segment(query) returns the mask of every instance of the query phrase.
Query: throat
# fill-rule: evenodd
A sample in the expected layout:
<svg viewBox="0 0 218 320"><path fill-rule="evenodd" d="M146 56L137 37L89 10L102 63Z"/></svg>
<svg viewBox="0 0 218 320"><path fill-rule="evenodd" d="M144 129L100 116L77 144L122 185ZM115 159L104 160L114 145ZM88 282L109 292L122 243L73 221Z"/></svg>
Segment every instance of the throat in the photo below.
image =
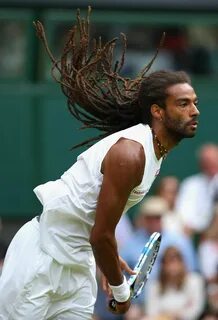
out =
<svg viewBox="0 0 218 320"><path fill-rule="evenodd" d="M160 141L154 131L152 127L151 129L153 137L154 140L158 148L158 150L160 154L161 157L166 158L166 156L169 151Z"/></svg>

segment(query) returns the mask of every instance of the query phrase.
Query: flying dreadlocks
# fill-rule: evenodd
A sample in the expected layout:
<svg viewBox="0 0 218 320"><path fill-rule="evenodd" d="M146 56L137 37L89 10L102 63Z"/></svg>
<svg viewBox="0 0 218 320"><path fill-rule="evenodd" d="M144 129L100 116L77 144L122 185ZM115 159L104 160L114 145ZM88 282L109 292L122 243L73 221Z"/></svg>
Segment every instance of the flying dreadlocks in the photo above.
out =
<svg viewBox="0 0 218 320"><path fill-rule="evenodd" d="M87 144L92 141L97 140L115 132L137 124L141 122L141 112L139 104L137 102L137 97L141 82L151 67L163 42L164 36L163 34L160 45L151 61L142 70L138 76L134 79L124 78L119 74L124 64L127 40L125 35L121 32L121 38L123 49L120 59L114 63L114 51L117 39L115 38L103 45L100 38L90 41L89 34L90 25L89 20L92 7L88 7L88 13L86 19L81 19L79 8L77 11L77 23L71 28L60 59L55 59L49 48L43 26L41 22L34 22L38 36L42 41L49 56L52 62L52 74L56 81L60 83L63 92L66 96L69 110L73 116L84 124L83 128L96 128L104 132L98 136L87 140L79 144L75 147ZM58 70L59 79L55 75Z"/></svg>

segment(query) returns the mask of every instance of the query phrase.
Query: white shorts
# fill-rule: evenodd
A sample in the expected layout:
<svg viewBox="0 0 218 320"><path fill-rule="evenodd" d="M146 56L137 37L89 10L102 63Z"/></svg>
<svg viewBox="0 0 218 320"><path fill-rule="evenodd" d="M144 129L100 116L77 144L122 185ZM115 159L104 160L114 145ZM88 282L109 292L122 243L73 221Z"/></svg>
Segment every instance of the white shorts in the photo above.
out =
<svg viewBox="0 0 218 320"><path fill-rule="evenodd" d="M36 218L24 225L17 233L11 243L8 250L0 279L0 320L48 320L52 319L57 320L73 320L92 319L93 311L97 293L97 288L95 276L95 262L93 257L93 268L85 266L77 265L69 267L61 265L40 249L39 240L39 224Z"/></svg>

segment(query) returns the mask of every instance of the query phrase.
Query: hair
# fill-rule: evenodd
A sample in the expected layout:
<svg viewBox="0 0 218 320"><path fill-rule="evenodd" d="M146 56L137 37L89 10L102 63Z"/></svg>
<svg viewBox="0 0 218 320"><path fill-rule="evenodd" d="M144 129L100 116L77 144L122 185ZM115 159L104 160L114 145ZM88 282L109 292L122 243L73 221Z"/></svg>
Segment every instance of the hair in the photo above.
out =
<svg viewBox="0 0 218 320"><path fill-rule="evenodd" d="M160 283L160 289L161 293L165 292L168 286L169 277L165 269L166 258L171 256L175 256L178 260L179 259L182 265L182 267L176 278L174 279L175 283L174 283L176 288L179 290L180 289L183 287L186 274L186 270L182 254L181 253L177 248L173 246L169 246L165 251L162 257L161 263L162 262L161 266L159 279Z"/></svg>
<svg viewBox="0 0 218 320"><path fill-rule="evenodd" d="M60 59L56 59L49 48L42 23L38 21L34 23L39 38L43 43L52 63L52 74L55 79L61 86L62 91L67 98L67 102L70 113L77 119L83 123L82 128L95 128L104 132L98 136L87 140L75 146L75 147L87 144L92 141L100 139L110 134L137 124L139 123L150 124L151 120L150 106L154 103L158 103L163 108L166 97L166 88L177 83L191 82L187 75L183 72L161 71L152 73L146 76L153 63L164 40L165 34L161 38L160 44L154 56L151 60L134 79L127 78L121 76L121 70L124 64L127 40L125 35L121 33L120 37L122 44L122 52L119 60L114 61L114 50L118 39L115 38L103 45L100 37L91 41L89 34L90 25L89 21L91 9L89 6L87 17L81 20L79 8L77 11L77 22L70 30Z"/></svg>

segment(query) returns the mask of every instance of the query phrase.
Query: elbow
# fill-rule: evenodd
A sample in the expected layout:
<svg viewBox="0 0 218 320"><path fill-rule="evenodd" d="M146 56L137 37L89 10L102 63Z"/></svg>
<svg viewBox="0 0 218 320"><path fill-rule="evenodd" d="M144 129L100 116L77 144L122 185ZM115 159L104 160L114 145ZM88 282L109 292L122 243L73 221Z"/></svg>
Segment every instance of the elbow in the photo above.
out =
<svg viewBox="0 0 218 320"><path fill-rule="evenodd" d="M94 251L103 250L109 243L113 242L114 238L115 237L111 234L102 232L103 233L96 233L95 230L92 230L89 241L93 250Z"/></svg>

